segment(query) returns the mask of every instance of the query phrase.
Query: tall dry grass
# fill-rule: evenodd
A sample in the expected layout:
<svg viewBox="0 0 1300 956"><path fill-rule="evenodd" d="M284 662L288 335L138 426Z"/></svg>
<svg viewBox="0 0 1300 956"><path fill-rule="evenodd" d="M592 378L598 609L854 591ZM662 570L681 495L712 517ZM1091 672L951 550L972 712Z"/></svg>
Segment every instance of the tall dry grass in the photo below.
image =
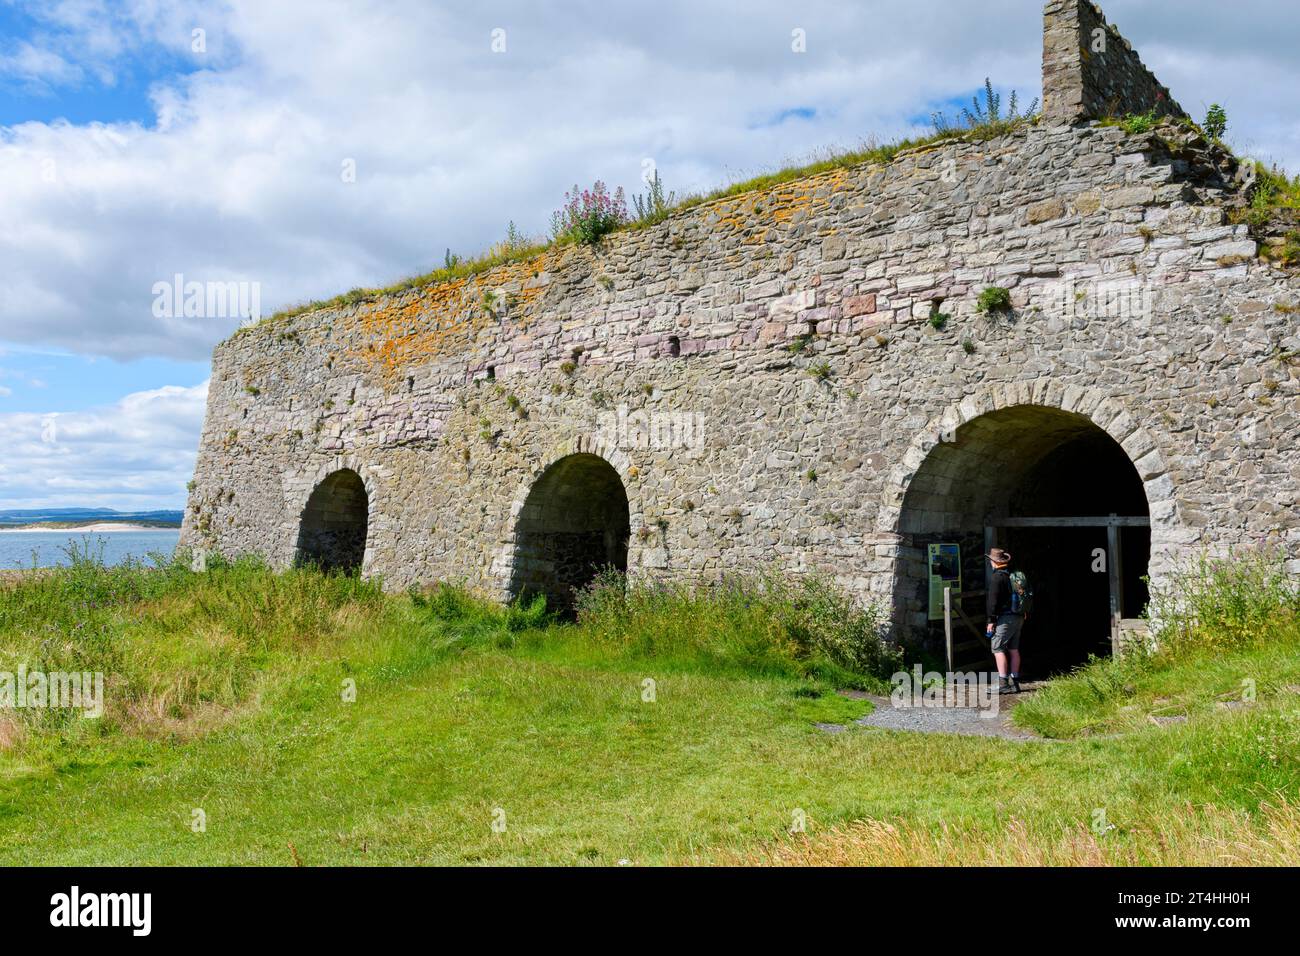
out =
<svg viewBox="0 0 1300 956"><path fill-rule="evenodd" d="M793 836L741 851L723 851L692 859L693 863L752 866L1295 866L1300 860L1300 808L1280 795L1274 802L1262 804L1257 815L1210 806L1187 807L1185 813L1165 814L1119 836L1098 834L1085 824L1063 828L1053 836L1014 818L1001 831L974 827L943 826L936 830L911 823L868 819L832 827L821 833Z"/></svg>
<svg viewBox="0 0 1300 956"><path fill-rule="evenodd" d="M6 715L6 728L0 728L0 748L12 749L33 731L86 733L122 730L147 736L194 736L225 720L252 700L268 674L295 672L299 658L321 643L335 643L394 624L393 609L376 583L300 568L277 574L255 559L213 563L205 574L193 574L185 560L162 556L107 567L99 554L72 547L68 565L25 575L0 590L0 671L103 674L104 719L87 723L76 709L30 708Z"/></svg>

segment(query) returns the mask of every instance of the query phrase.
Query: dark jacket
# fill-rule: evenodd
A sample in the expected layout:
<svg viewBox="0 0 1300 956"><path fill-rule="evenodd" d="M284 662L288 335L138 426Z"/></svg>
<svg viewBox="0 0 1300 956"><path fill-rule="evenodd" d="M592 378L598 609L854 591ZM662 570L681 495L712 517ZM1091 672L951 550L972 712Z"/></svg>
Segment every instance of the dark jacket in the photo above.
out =
<svg viewBox="0 0 1300 956"><path fill-rule="evenodd" d="M1010 581L1010 572L1006 569L994 570L991 580L986 602L987 622L996 625L998 617L1002 615L1011 613L1012 603L1012 591Z"/></svg>

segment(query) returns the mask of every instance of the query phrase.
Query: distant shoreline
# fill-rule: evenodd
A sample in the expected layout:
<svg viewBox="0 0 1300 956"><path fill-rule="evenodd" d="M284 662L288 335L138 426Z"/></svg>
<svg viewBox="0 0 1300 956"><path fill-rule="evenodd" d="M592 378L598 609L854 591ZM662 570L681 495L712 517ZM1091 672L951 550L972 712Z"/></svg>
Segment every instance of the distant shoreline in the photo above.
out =
<svg viewBox="0 0 1300 956"><path fill-rule="evenodd" d="M24 525L0 526L0 533L44 532L99 533L163 531L179 531L180 524L149 524L97 521L86 523L54 522L40 522Z"/></svg>

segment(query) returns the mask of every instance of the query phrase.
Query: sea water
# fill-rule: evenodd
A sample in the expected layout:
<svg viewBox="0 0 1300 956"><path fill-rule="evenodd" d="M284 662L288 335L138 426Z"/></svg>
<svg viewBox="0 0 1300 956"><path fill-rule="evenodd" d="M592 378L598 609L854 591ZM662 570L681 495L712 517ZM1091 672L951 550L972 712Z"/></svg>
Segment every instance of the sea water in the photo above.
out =
<svg viewBox="0 0 1300 956"><path fill-rule="evenodd" d="M178 542L179 528L162 528L139 531L81 532L73 530L24 530L0 531L0 570L67 565L69 561L68 550L74 548L78 553L101 558L105 565L119 565L129 558L144 560L151 554L160 552L170 557Z"/></svg>

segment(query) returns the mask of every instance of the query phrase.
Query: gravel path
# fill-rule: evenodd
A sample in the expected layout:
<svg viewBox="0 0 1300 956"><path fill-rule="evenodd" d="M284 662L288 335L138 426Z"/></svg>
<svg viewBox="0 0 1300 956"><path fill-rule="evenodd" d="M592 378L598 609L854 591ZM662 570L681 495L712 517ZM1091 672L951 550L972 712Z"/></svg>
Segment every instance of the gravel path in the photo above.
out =
<svg viewBox="0 0 1300 956"><path fill-rule="evenodd" d="M996 699L997 709L952 705L940 707L895 707L890 698L857 692L842 692L848 696L871 701L876 708L872 713L856 720L853 724L865 727L919 732L985 736L1021 741L1042 740L1038 735L1010 724L1010 713L1015 701L1023 699L1037 690L1038 684L1024 683L1022 694ZM820 728L829 733L837 733L848 729L846 725L818 724Z"/></svg>

